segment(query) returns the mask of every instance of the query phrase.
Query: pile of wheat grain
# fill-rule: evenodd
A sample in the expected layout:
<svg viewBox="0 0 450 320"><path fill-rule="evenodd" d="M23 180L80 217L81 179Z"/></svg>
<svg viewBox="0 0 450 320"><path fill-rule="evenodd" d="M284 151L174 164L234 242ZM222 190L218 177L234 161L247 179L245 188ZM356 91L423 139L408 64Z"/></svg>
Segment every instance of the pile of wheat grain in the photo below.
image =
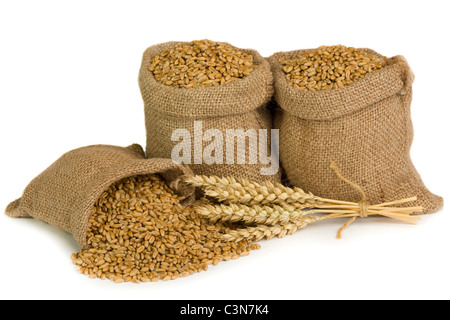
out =
<svg viewBox="0 0 450 320"><path fill-rule="evenodd" d="M279 60L286 75L287 82L300 89L316 91L340 88L351 84L355 81L368 74L383 67L387 59L386 57L367 52L366 50L340 45L322 46L316 49L302 50L295 58L291 59L280 58Z"/></svg>
<svg viewBox="0 0 450 320"><path fill-rule="evenodd" d="M249 254L249 250L258 249L259 245L246 241L223 241L223 234L228 230L225 225L219 223L214 225L202 218L190 207L181 206L179 198L157 174L127 178L114 184L102 195L93 208L89 223L88 240L89 248L81 250L71 257L82 273L93 278L109 279L119 283L132 281L136 283L143 282L175 279L208 269L208 265L218 263L224 260L235 259Z"/></svg>
<svg viewBox="0 0 450 320"><path fill-rule="evenodd" d="M170 86L188 88L216 86L228 83L247 76L257 67L253 61L253 56L242 51L226 43L207 40L198 40L178 45L171 49L165 50L152 58L150 66L148 68L153 74L156 80L166 85Z"/></svg>

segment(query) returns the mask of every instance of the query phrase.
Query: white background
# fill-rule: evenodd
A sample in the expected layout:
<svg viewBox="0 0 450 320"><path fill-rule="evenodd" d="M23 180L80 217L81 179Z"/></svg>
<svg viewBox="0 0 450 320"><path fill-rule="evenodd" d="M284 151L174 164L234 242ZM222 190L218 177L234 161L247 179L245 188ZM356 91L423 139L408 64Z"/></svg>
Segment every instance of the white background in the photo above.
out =
<svg viewBox="0 0 450 320"><path fill-rule="evenodd" d="M137 78L143 51L150 45L173 40L209 39L229 42L238 47L255 49L265 56L281 51L337 44L371 48L387 56L402 54L407 58L416 76L412 109L415 137L411 152L413 162L431 191L448 199L450 182L448 148L450 107L449 102L449 35L450 27L448 1L233 1L2 1L0 5L0 123L1 157L0 206L3 212L9 202L19 197L28 183L66 151L91 144L111 144L125 146L135 142L145 146L144 114ZM380 218L359 219L344 232L341 240L335 239L335 232L346 221L338 220L318 223L285 238L259 242L263 248L244 258L222 263L206 272L169 282L118 285L109 281L93 280L77 273L69 256L79 248L70 235L31 219L12 219L0 213L0 299L344 299L450 299L450 213L445 209L425 217L415 226Z"/></svg>

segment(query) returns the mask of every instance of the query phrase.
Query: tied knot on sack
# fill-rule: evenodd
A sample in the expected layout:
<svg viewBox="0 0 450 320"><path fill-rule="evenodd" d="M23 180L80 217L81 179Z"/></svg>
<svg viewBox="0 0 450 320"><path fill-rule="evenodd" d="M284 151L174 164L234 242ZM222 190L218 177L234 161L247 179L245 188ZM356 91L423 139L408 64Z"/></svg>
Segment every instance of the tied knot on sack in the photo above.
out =
<svg viewBox="0 0 450 320"><path fill-rule="evenodd" d="M371 205L367 202L367 198L366 194L361 186L343 176L335 162L332 162L330 166L332 168L339 179L356 189L361 195L361 200L352 206L349 202L349 209L351 209L355 212L347 213L341 213L331 214L329 218L350 217L350 219L337 231L337 238L341 238L342 231L355 221L357 217L365 218L371 215L379 215L413 224L416 224L420 217L412 217L411 213L418 213L423 211L423 207L419 206L415 207L392 207L393 205L397 205L417 200L417 197L413 197L397 200L376 205Z"/></svg>

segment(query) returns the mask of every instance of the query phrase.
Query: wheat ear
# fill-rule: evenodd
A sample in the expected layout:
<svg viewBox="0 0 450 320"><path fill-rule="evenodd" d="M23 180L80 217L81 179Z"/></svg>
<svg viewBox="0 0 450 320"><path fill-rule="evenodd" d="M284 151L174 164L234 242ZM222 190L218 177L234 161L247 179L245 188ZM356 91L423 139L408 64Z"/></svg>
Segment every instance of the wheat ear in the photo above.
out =
<svg viewBox="0 0 450 320"><path fill-rule="evenodd" d="M325 219L326 216L305 216L300 219L294 223L290 223L283 225L276 224L268 226L269 225L260 224L253 226L228 231L227 234L222 235L222 239L229 241L239 241L245 239L251 241L257 241L263 239L263 238L270 239L276 236L280 239L286 235L292 234L311 223L321 220Z"/></svg>
<svg viewBox="0 0 450 320"><path fill-rule="evenodd" d="M306 192L299 188L290 188L278 183L274 184L269 181L259 183L242 178L238 179L231 177L226 177L220 178L216 176L206 176L198 175L186 178L186 182L194 186L203 189L206 195L215 198L220 201L225 201L229 203L240 203L249 205L264 204L289 204L299 208L311 208L321 204L318 197Z"/></svg>
<svg viewBox="0 0 450 320"><path fill-rule="evenodd" d="M243 222L247 224L253 223L269 225L276 225L274 224L285 225L290 223L294 223L302 219L306 215L312 212L306 211L294 210L294 207L287 208L276 205L271 206L253 205L250 206L242 204L231 203L227 205L223 204L206 204L194 206L197 213L213 222L221 221L228 222Z"/></svg>

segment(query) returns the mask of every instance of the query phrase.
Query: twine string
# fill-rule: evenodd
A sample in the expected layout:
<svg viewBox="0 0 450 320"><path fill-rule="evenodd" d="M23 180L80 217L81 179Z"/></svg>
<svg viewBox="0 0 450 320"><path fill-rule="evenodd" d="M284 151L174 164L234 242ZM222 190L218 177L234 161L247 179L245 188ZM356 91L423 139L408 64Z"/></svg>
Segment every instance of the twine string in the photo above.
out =
<svg viewBox="0 0 450 320"><path fill-rule="evenodd" d="M361 217L364 218L368 216L368 206L367 202L363 201L361 201L358 203L359 207L359 212Z"/></svg>
<svg viewBox="0 0 450 320"><path fill-rule="evenodd" d="M362 219L368 216L368 205L366 201L367 197L362 187L346 178L341 174L339 169L336 163L332 161L331 166L331 167L335 172L335 173L338 177L340 179L351 186L358 191L361 195L362 196L360 202L358 203L359 207L359 215ZM343 230L356 220L357 216L355 216L351 218L338 230L337 234L337 238L341 239L342 235L341 234Z"/></svg>
<svg viewBox="0 0 450 320"><path fill-rule="evenodd" d="M399 208L393 208L388 206L417 200L417 198L415 197L408 198L371 206L366 201L367 197L362 187L346 178L342 175L338 167L335 162L332 162L330 166L335 172L338 178L355 188L361 195L361 200L357 203L358 207L358 211L352 214L331 214L329 218L346 217L352 216L337 232L337 238L341 238L342 231L355 221L357 217L365 218L371 215L380 215L391 218L414 224L421 218L417 217L411 217L409 213L416 212L421 212L423 208L421 207Z"/></svg>

